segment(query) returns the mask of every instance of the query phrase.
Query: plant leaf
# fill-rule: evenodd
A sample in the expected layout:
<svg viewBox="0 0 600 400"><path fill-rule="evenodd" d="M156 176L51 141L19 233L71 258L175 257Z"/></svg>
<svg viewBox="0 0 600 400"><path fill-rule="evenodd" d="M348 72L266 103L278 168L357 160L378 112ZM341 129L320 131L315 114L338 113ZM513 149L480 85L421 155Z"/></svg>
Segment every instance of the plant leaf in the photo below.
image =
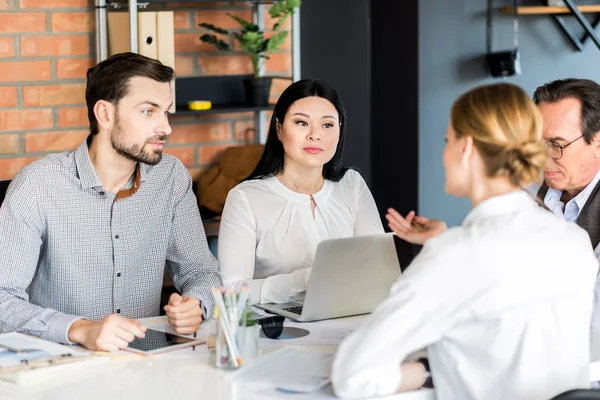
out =
<svg viewBox="0 0 600 400"><path fill-rule="evenodd" d="M238 23L242 29L230 31L223 29L207 23L201 23L200 26L206 29L219 34L231 35L233 39L238 41L242 51L248 53L252 61L255 76L258 76L259 61L263 59L269 59L268 53L278 50L283 44L287 38L288 32L279 30L283 24L294 12L301 4L301 0L276 0L269 10L270 17L275 21L272 30L276 32L269 38L265 40L264 33L259 26L229 13L227 15ZM225 51L231 51L231 47L228 43L214 35L205 34L200 37L202 42L213 44L217 49Z"/></svg>
<svg viewBox="0 0 600 400"><path fill-rule="evenodd" d="M255 24L247 21L237 16L227 13L227 15L233 19L241 25L244 31L256 32L260 31L260 28Z"/></svg>
<svg viewBox="0 0 600 400"><path fill-rule="evenodd" d="M239 42L242 49L247 52L254 53L258 53L263 52L266 47L264 37L262 32L243 32L240 36L236 36Z"/></svg>
<svg viewBox="0 0 600 400"><path fill-rule="evenodd" d="M282 46L285 41L287 37L288 33L287 31L283 31L281 32L275 33L268 41L266 47L266 51L268 52L272 52L277 50Z"/></svg>
<svg viewBox="0 0 600 400"><path fill-rule="evenodd" d="M221 39L218 38L214 35L209 34L205 34L200 37L200 39L202 42L214 45L218 50L226 51L230 51L230 46L226 42Z"/></svg>
<svg viewBox="0 0 600 400"><path fill-rule="evenodd" d="M241 42L243 39L243 33L241 32L236 32L232 33L232 36L237 40Z"/></svg>
<svg viewBox="0 0 600 400"><path fill-rule="evenodd" d="M226 30L217 27L212 24L206 23L200 23L199 26L219 34L228 34L230 33Z"/></svg>
<svg viewBox="0 0 600 400"><path fill-rule="evenodd" d="M294 9L301 6L301 0L279 0L269 9L269 13L272 18L280 18L286 15L293 13Z"/></svg>

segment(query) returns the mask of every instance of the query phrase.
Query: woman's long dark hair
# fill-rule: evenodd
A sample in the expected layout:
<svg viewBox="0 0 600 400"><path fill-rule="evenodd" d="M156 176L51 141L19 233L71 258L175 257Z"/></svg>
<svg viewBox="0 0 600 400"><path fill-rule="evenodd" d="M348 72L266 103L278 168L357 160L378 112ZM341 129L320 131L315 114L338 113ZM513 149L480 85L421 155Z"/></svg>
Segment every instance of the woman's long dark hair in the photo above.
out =
<svg viewBox="0 0 600 400"><path fill-rule="evenodd" d="M336 91L325 81L304 79L296 82L291 85L283 92L275 105L263 154L256 168L245 180L262 179L276 175L283 170L284 162L284 151L282 143L277 136L277 121L283 125L285 116L292 104L300 99L313 96L324 98L334 105L339 115L340 133L338 144L334 155L331 160L324 165L322 174L324 179L337 182L342 179L347 169L342 166L342 155L345 137L346 115L344 106Z"/></svg>

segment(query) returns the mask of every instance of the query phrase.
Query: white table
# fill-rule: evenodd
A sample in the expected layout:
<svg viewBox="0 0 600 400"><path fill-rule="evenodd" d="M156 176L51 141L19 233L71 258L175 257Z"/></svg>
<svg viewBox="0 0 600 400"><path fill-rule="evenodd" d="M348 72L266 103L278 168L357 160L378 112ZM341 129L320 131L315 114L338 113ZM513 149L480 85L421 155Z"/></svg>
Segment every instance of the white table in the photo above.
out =
<svg viewBox="0 0 600 400"><path fill-rule="evenodd" d="M229 372L216 369L213 365L209 350L203 345L194 349L188 348L167 354L145 358L125 352L118 353L110 363L77 372L34 387L19 387L11 383L0 381L0 399L47 400L87 399L92 400L173 400L204 399L230 400L281 399L320 399L333 398L330 386L321 392L305 395L279 393L272 389L256 387L224 380ZM314 346L315 340L319 345L331 346L343 336L345 330L351 329L361 321L362 316L342 319L299 324L286 321L286 326L300 327L315 333L315 337L309 340L309 336L299 339L278 342L277 345L292 346ZM590 370L590 381L600 381L600 331L591 331L591 348L592 362ZM385 398L399 400L435 400L435 392L431 390L420 390ZM166 323L162 317L143 321L148 326L157 327ZM261 339L261 345L266 352L276 348L271 341ZM200 336L207 333L211 324L205 324L199 332Z"/></svg>
<svg viewBox="0 0 600 400"><path fill-rule="evenodd" d="M188 400L195 399L210 400L214 399L222 400L289 399L332 399L331 386L318 393L303 395L281 393L269 388L259 388L245 384L231 383L223 379L229 372L216 369L213 365L209 349L204 345L194 348L186 348L171 353L145 358L130 353L120 352L109 363L85 369L34 387L19 387L11 383L0 381L0 399L47 400L87 399L92 400ZM363 317L348 318L308 323L295 323L286 321L285 325L303 328L311 331L311 335L299 339L279 341L261 340L262 351L270 351L281 346L313 346L317 344L323 346L332 346L340 341L342 336L359 323ZM390 397L388 399L409 400L434 400L435 396L433 390L423 390ZM154 327L168 326L164 318L158 318L143 320L146 325ZM209 322L199 330L199 337L206 335L211 326Z"/></svg>

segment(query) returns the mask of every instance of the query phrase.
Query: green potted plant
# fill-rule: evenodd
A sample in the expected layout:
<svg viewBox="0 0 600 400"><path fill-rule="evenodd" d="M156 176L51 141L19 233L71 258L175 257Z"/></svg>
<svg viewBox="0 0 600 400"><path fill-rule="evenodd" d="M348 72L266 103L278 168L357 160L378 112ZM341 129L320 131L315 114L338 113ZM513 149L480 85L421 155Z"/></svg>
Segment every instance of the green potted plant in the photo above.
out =
<svg viewBox="0 0 600 400"><path fill-rule="evenodd" d="M232 32L208 23L200 23L201 27L215 33L211 34L207 33L200 37L201 42L212 44L220 51L231 51L231 45L214 34L231 35L239 44L241 49L248 54L251 59L253 67L253 77L244 80L244 85L247 104L254 106L266 106L268 102L272 78L259 76L260 69L265 60L269 58L268 54L279 49L287 38L288 31L280 29L286 19L292 15L295 9L300 6L302 0L277 0L269 9L269 15L275 22L272 28L273 33L269 38L265 37L265 32L257 25L231 14L229 16L241 25L241 30Z"/></svg>

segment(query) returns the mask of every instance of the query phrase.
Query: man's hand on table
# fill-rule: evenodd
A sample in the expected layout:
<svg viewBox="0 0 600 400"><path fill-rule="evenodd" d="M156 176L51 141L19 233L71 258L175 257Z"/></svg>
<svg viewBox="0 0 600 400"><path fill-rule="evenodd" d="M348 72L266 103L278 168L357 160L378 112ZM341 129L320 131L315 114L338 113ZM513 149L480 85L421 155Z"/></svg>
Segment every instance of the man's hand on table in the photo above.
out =
<svg viewBox="0 0 600 400"><path fill-rule="evenodd" d="M113 314L99 321L92 321L83 319L75 321L68 330L68 337L70 341L80 344L91 350L104 351L115 351L125 348L136 338L143 338L147 328L137 321Z"/></svg>
<svg viewBox="0 0 600 400"><path fill-rule="evenodd" d="M196 298L187 296L181 297L178 293L174 293L170 296L168 304L164 307L169 323L176 333L181 334L192 334L196 332L202 322L202 309L200 305L200 301Z"/></svg>

